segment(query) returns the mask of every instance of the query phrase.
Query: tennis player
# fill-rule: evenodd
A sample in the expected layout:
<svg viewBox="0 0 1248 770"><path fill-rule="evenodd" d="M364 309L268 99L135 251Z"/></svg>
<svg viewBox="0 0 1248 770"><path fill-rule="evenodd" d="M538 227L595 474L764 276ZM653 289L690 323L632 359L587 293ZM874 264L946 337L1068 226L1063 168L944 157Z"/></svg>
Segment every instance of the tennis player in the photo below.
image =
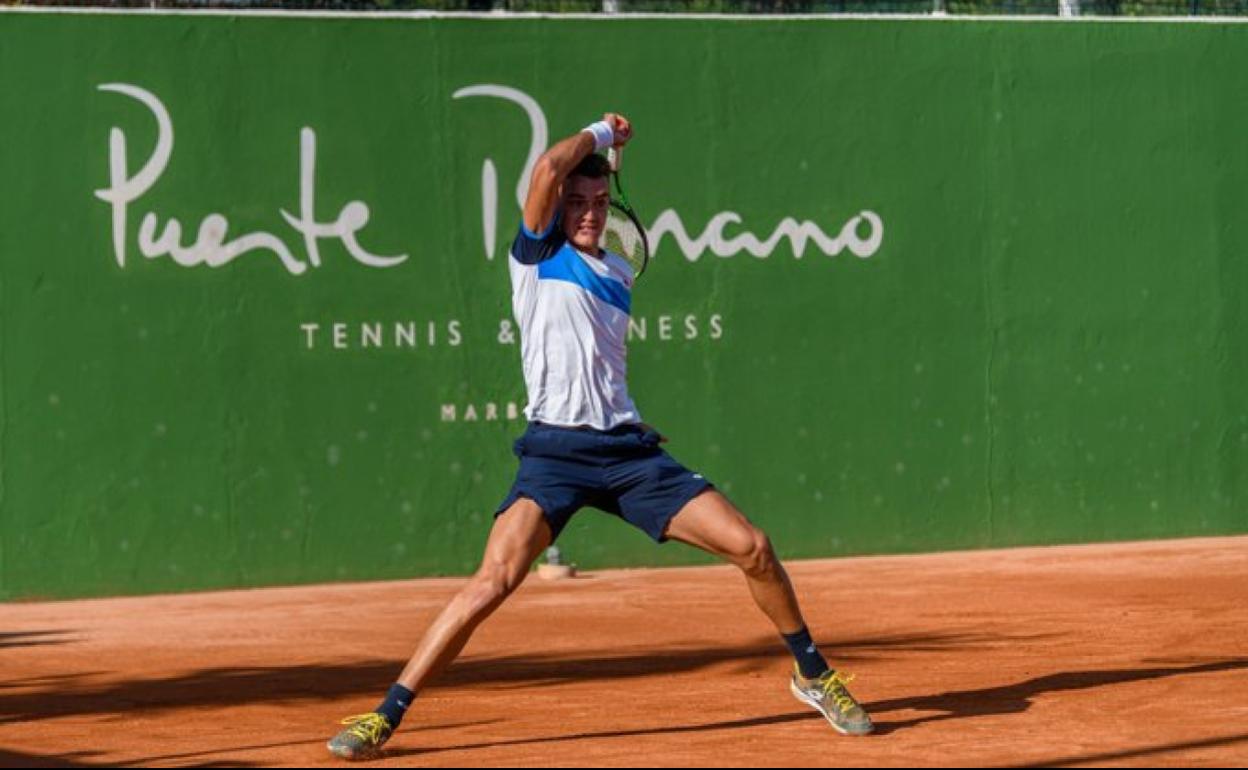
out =
<svg viewBox="0 0 1248 770"><path fill-rule="evenodd" d="M642 420L626 386L626 345L633 275L628 261L599 249L609 205L609 164L599 152L628 143L633 128L622 115L609 115L554 145L535 164L519 230L509 254L513 310L520 332L529 426L513 447L520 464L513 486L498 508L479 569L429 626L404 670L375 711L344 719L345 728L327 743L331 753L352 760L374 757L394 732L418 694L459 654L476 628L522 583L536 558L552 544L577 510L587 505L617 515L661 544L670 538L699 548L739 566L756 604L771 621L796 660L790 690L800 700L821 712L838 732L859 736L872 731L870 718L845 687L849 677L830 668L812 640L786 572L765 535L701 474L682 466L658 445L666 440Z"/></svg>

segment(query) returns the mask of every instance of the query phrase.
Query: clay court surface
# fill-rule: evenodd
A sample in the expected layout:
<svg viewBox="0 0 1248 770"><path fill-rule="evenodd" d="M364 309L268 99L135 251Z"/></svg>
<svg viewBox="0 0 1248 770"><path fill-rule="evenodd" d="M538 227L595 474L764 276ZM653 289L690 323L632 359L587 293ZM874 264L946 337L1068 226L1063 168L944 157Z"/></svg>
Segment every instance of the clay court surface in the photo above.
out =
<svg viewBox="0 0 1248 770"><path fill-rule="evenodd" d="M554 765L906 766L911 765L1248 765L1248 536L1115 545L794 562L789 565L815 634L835 664L856 674L853 690L877 720L878 734L859 740L841 737L786 692L787 658L732 567L604 571L556 584L533 578L474 637L460 663L419 699L380 764L431 766ZM425 623L462 581L442 579L3 606L0 652L0 763L7 765L333 765L323 747L340 717L371 709L400 668Z"/></svg>

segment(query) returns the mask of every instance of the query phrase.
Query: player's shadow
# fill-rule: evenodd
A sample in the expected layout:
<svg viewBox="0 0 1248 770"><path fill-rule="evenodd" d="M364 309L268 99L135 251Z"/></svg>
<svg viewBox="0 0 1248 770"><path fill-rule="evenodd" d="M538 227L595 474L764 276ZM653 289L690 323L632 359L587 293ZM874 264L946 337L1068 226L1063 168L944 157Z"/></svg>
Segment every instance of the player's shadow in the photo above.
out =
<svg viewBox="0 0 1248 770"><path fill-rule="evenodd" d="M58 676L53 682L42 679L0 681L0 724L73 716L102 715L267 703L335 701L358 696L370 698L384 692L404 663L400 660L373 660L310 665L212 668L172 676L113 681L91 674ZM434 685L438 688L525 688L591 681L613 681L696 672L725 665L732 674L783 668L785 655L779 642L768 637L748 645L659 649L638 647L610 649L465 658L457 662ZM838 641L834 646L837 659L849 661L954 649L969 652L981 646L1034 640L1040 638L960 633L956 634L905 634Z"/></svg>
<svg viewBox="0 0 1248 770"><path fill-rule="evenodd" d="M1230 659L1183 666L1064 672L1037 677L1013 684L864 703L864 707L876 718L876 733L882 735L923 724L955 719L1021 713L1030 708L1036 696L1051 693L1093 689L1120 684L1202 673L1248 669L1248 659ZM879 719L881 715L906 710L930 713L910 719L891 721Z"/></svg>

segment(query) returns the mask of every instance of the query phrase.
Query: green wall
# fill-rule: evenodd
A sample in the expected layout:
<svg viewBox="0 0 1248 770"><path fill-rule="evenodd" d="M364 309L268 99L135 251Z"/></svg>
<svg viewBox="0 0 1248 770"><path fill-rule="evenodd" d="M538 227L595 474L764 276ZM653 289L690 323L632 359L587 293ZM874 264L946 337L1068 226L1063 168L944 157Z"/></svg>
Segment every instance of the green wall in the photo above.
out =
<svg viewBox="0 0 1248 770"><path fill-rule="evenodd" d="M532 152L614 109L635 120L626 184L657 242L655 261L635 292L630 387L645 417L671 437L670 452L717 482L793 557L1248 532L1248 222L1243 215L1248 170L1248 25L874 20L338 18L4 12L0 17L0 598L76 596L469 572L516 466L510 442L523 428L523 385L510 320L506 251L518 222L517 186ZM618 520L586 510L560 543L583 566L700 562L681 545L657 547ZM800 255L784 232L810 234Z"/></svg>

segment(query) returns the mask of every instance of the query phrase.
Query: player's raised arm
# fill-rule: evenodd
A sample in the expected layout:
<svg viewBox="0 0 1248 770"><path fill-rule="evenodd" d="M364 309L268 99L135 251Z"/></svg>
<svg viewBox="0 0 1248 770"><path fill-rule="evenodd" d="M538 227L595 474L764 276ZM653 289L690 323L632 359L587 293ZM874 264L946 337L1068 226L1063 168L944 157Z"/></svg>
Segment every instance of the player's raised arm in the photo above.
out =
<svg viewBox="0 0 1248 770"><path fill-rule="evenodd" d="M563 181L579 162L592 152L615 146L623 146L631 137L631 124L624 117L614 113L607 113L603 120L592 124L576 134L560 141L542 155L534 167L523 213L524 225L532 233L544 232L553 219L557 206L560 187Z"/></svg>

